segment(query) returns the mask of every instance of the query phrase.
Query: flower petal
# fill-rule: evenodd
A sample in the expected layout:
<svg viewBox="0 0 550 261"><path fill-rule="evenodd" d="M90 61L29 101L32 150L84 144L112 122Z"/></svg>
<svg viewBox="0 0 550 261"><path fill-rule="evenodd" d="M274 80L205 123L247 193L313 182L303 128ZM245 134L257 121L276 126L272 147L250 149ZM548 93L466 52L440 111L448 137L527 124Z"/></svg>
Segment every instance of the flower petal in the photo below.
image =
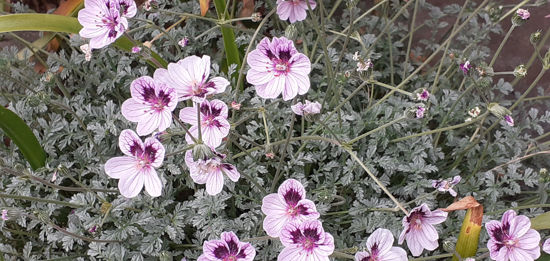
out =
<svg viewBox="0 0 550 261"><path fill-rule="evenodd" d="M209 195L216 195L222 191L224 182L223 180L223 176L222 171L218 170L210 173L208 175L206 183L206 190Z"/></svg>
<svg viewBox="0 0 550 261"><path fill-rule="evenodd" d="M381 228L378 228L371 234L367 240L366 245L368 249L372 249L375 244L376 244L378 251L382 254L386 253L387 252L391 249L393 245L394 239L393 235L389 230Z"/></svg>
<svg viewBox="0 0 550 261"><path fill-rule="evenodd" d="M104 167L106 174L112 178L119 179L128 177L138 172L136 159L132 157L126 156L121 157L115 157L110 159L106 162Z"/></svg>
<svg viewBox="0 0 550 261"><path fill-rule="evenodd" d="M124 154L130 156L134 156L134 152L138 150L143 150L144 146L144 145L141 139L134 131L129 129L125 129L120 133L119 138L119 144L118 142L119 147Z"/></svg>
<svg viewBox="0 0 550 261"><path fill-rule="evenodd" d="M145 168L147 169L143 169L142 174L144 178L144 183L145 189L149 195L153 197L157 197L161 195L162 191L162 183L158 176L157 172L152 168Z"/></svg>
<svg viewBox="0 0 550 261"><path fill-rule="evenodd" d="M120 192L124 197L128 198L132 198L138 195L142 189L144 184L143 174L142 176L139 172L131 176L123 179L120 179L118 185Z"/></svg>

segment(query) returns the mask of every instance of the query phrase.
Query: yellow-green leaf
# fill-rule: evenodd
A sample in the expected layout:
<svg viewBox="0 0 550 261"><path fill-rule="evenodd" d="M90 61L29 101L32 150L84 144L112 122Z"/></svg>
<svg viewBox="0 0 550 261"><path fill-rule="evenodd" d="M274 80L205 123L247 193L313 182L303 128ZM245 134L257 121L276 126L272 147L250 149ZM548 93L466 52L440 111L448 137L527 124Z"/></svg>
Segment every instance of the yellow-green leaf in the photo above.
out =
<svg viewBox="0 0 550 261"><path fill-rule="evenodd" d="M546 212L535 217L531 218L531 228L537 230L539 230L550 229L550 212Z"/></svg>

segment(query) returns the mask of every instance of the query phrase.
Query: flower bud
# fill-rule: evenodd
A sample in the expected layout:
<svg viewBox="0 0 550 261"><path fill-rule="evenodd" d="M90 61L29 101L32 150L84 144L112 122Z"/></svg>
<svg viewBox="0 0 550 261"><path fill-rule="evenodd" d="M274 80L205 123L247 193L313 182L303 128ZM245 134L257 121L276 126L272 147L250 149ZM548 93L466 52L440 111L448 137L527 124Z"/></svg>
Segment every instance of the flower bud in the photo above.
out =
<svg viewBox="0 0 550 261"><path fill-rule="evenodd" d="M541 31L539 30L537 30L537 32L531 34L530 37L530 42L534 45L535 45L539 43L541 38Z"/></svg>
<svg viewBox="0 0 550 261"><path fill-rule="evenodd" d="M544 58L543 61L543 65L544 69L550 69L550 48L546 53Z"/></svg>
<svg viewBox="0 0 550 261"><path fill-rule="evenodd" d="M167 251L162 251L159 256L159 261L169 261L173 260L173 258L171 254Z"/></svg>
<svg viewBox="0 0 550 261"><path fill-rule="evenodd" d="M100 210L103 215L105 214L111 209L112 205L111 203L107 202L103 202L101 206Z"/></svg>
<svg viewBox="0 0 550 261"><path fill-rule="evenodd" d="M501 106L497 103L490 103L487 108L492 114L501 119L502 119L506 116L511 114L511 112L506 108L502 106Z"/></svg>
<svg viewBox="0 0 550 261"><path fill-rule="evenodd" d="M194 161L196 161L200 159L203 160L208 159L213 157L213 153L211 148L204 144L195 144L192 150L193 157Z"/></svg>
<svg viewBox="0 0 550 261"><path fill-rule="evenodd" d="M285 37L290 40L295 41L297 37L298 33L298 31L295 24L290 24L285 30Z"/></svg>
<svg viewBox="0 0 550 261"><path fill-rule="evenodd" d="M522 65L518 65L514 70L513 73L516 78L522 78L526 76L527 72L527 67L526 69L525 65L521 64Z"/></svg>
<svg viewBox="0 0 550 261"><path fill-rule="evenodd" d="M256 12L252 14L251 17L251 21L254 22L260 22L262 19L262 14L260 12Z"/></svg>
<svg viewBox="0 0 550 261"><path fill-rule="evenodd" d="M446 252L450 253L454 253L455 251L455 243L451 242L453 241L445 240L443 243L443 248Z"/></svg>

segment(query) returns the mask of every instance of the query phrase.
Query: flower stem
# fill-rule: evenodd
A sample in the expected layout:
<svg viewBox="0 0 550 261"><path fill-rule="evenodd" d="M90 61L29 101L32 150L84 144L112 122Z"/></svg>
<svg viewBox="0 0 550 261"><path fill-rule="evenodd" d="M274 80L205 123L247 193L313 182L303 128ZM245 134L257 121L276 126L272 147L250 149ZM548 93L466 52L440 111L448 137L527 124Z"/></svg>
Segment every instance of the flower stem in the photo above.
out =
<svg viewBox="0 0 550 261"><path fill-rule="evenodd" d="M384 129L389 126L394 124L402 120L407 119L407 117L400 117L378 127L359 136L346 143L350 145L351 145L356 142L380 130Z"/></svg>
<svg viewBox="0 0 550 261"><path fill-rule="evenodd" d="M492 67L496 61L497 58L502 50L503 47L509 38L513 30L515 29L516 25L512 24L510 28L505 36L503 40L500 44L491 61L489 64L489 67Z"/></svg>
<svg viewBox="0 0 550 261"><path fill-rule="evenodd" d="M15 195L6 194L0 193L0 198L20 199L21 200L33 201L47 203L56 204L70 207L74 208L87 207L84 205L76 204L63 201L54 200L41 198L27 196Z"/></svg>
<svg viewBox="0 0 550 261"><path fill-rule="evenodd" d="M351 149L347 147L341 146L343 150L344 149L367 173L376 183L390 198L396 205L400 209L408 216L408 212L402 205L389 191L380 181L364 164Z"/></svg>
<svg viewBox="0 0 550 261"><path fill-rule="evenodd" d="M202 140L201 120L201 108L200 104L197 104L197 117L198 137L198 143L203 143Z"/></svg>
<svg viewBox="0 0 550 261"><path fill-rule="evenodd" d="M270 187L270 192L274 192L277 186L277 184L281 176L281 168L283 164L283 161L286 155L288 145L292 136L293 132L294 124L296 120L296 114L293 113L293 115L290 126L288 131L288 135L285 143L283 147L277 168L276 173L272 182L271 189ZM292 100L294 104L297 98L296 97Z"/></svg>
<svg viewBox="0 0 550 261"><path fill-rule="evenodd" d="M477 117L473 120L469 122L465 122L460 124L455 125L428 131L423 132L412 135L399 138L389 141L391 142L396 142L405 140L430 134L446 131L463 127L467 126L479 121L487 116L488 116L488 112L486 112L478 117Z"/></svg>

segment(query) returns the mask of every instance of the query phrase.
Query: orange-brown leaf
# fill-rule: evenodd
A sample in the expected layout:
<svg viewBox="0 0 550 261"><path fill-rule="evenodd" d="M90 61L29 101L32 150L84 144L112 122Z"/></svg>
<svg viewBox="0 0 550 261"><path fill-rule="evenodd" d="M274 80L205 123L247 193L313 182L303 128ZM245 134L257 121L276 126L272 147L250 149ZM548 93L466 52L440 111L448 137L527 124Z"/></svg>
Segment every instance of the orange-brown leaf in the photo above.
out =
<svg viewBox="0 0 550 261"><path fill-rule="evenodd" d="M201 16L205 16L209 8L210 2L210 0L199 0L201 12Z"/></svg>
<svg viewBox="0 0 550 261"><path fill-rule="evenodd" d="M468 196L458 201L453 203L446 208L441 210L448 212L454 211L457 210L462 210L477 207L481 205L480 203L475 200L472 196Z"/></svg>

